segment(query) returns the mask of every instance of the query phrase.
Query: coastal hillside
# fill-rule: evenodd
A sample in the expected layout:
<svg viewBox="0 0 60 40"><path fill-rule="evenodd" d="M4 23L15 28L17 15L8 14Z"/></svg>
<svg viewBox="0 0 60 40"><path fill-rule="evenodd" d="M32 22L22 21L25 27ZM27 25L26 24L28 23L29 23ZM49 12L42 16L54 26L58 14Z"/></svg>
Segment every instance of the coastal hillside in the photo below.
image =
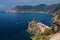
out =
<svg viewBox="0 0 60 40"><path fill-rule="evenodd" d="M34 40L60 40L60 36L59 38L60 34L60 7L59 7L53 11L54 18L53 16L52 20L53 18L52 26L50 27L40 22L38 22L34 20L33 20L30 22L29 23L27 31L28 31L31 36L31 39Z"/></svg>
<svg viewBox="0 0 60 40"><path fill-rule="evenodd" d="M43 12L41 11L46 12L52 13L53 11L54 10L59 7L60 7L60 3L58 4L54 4L50 5L42 4L34 6L26 5L22 6L18 5L13 8L7 11L10 12Z"/></svg>
<svg viewBox="0 0 60 40"><path fill-rule="evenodd" d="M54 13L53 11L55 17L53 19L53 23L55 23L59 25L60 25L60 7L58 8L55 10L54 9Z"/></svg>
<svg viewBox="0 0 60 40"><path fill-rule="evenodd" d="M38 22L33 19L29 24L28 26L28 30L27 31L33 36L34 36L39 33L42 32L43 32L48 28L50 28L48 26L43 24L44 23Z"/></svg>
<svg viewBox="0 0 60 40"><path fill-rule="evenodd" d="M55 8L54 12L53 12L55 17L53 19L53 28L55 28L56 32L51 38L50 40L60 40L60 7L56 9Z"/></svg>
<svg viewBox="0 0 60 40"><path fill-rule="evenodd" d="M30 23L29 21L27 32L31 35L31 39L34 40L48 40L49 38L53 33L52 27L50 27L40 22L38 22L34 20L33 19ZM51 35L50 36L50 34L51 34Z"/></svg>

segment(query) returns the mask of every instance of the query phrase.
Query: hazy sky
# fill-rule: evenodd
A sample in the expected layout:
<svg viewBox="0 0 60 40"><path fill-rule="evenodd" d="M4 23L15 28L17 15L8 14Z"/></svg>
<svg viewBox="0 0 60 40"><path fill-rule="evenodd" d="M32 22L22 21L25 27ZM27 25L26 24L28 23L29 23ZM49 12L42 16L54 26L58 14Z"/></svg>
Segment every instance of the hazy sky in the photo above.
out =
<svg viewBox="0 0 60 40"><path fill-rule="evenodd" d="M0 10L5 10L13 7L17 5L32 5L45 4L49 4L47 5L51 4L55 4L60 3L60 0L0 0Z"/></svg>

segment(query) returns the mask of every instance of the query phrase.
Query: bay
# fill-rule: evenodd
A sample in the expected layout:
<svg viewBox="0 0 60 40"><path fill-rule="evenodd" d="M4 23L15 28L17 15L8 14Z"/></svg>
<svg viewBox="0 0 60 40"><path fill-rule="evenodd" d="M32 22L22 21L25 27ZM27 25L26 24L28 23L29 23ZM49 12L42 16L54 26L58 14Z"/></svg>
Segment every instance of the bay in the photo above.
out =
<svg viewBox="0 0 60 40"><path fill-rule="evenodd" d="M37 21L39 21L48 26L51 26L52 24L52 20L51 20L53 16L52 14L40 13L15 13L17 14L12 13L0 12L0 40L31 40L29 33L26 31L28 27L28 23L34 19Z"/></svg>

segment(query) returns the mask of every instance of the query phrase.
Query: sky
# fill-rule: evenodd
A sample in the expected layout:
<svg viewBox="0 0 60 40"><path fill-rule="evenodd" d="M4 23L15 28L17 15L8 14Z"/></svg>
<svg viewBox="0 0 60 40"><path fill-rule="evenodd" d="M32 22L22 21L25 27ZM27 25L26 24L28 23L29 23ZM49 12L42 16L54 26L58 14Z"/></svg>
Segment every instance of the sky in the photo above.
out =
<svg viewBox="0 0 60 40"><path fill-rule="evenodd" d="M60 3L60 0L0 0L0 10L7 10L12 8L17 5L32 5L35 6L33 5L43 4L47 4L48 5Z"/></svg>

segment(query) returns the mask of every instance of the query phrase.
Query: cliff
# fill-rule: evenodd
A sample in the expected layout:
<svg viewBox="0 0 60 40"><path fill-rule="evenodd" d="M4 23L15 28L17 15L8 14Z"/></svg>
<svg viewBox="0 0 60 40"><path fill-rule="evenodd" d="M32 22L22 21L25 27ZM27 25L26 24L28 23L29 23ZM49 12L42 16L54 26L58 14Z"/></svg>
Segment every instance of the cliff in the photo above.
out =
<svg viewBox="0 0 60 40"><path fill-rule="evenodd" d="M56 27L54 25L56 25L59 31L60 27L60 7L55 10L54 11L54 16L56 17L53 18L53 27Z"/></svg>
<svg viewBox="0 0 60 40"><path fill-rule="evenodd" d="M56 9L55 8L54 12L53 12L55 17L54 18L53 22L53 26L52 26L54 30L56 33L52 36L50 40L60 40L60 7Z"/></svg>
<svg viewBox="0 0 60 40"><path fill-rule="evenodd" d="M59 34L60 36L60 7L59 7L53 11L54 19L53 17L53 21L52 24L53 22L52 27L48 27L48 26L43 24L43 23L35 21L36 20L31 20L33 21L29 22L28 28L28 31L30 34L32 38L32 40L59 40L60 39Z"/></svg>

